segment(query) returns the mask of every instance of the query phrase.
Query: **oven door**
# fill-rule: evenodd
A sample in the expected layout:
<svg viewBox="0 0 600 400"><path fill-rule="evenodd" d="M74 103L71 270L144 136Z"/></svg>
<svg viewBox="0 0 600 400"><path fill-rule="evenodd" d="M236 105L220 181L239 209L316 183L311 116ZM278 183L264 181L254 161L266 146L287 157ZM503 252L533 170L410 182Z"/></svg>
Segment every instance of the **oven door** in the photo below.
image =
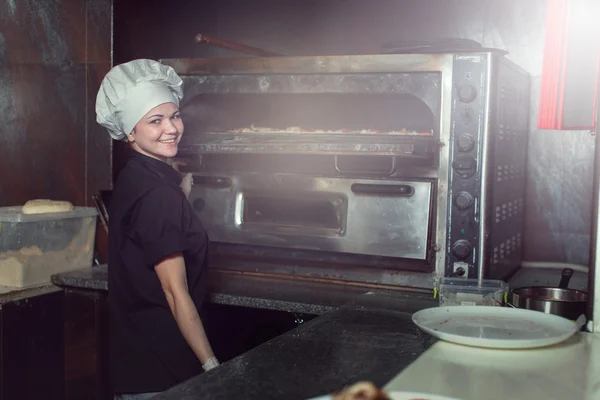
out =
<svg viewBox="0 0 600 400"><path fill-rule="evenodd" d="M193 188L190 194L190 201L208 232L211 241L224 243L339 252L346 253L423 260L427 259L430 238L433 182L383 179L331 178L289 174L237 173L229 175L221 173L218 177L195 174Z"/></svg>

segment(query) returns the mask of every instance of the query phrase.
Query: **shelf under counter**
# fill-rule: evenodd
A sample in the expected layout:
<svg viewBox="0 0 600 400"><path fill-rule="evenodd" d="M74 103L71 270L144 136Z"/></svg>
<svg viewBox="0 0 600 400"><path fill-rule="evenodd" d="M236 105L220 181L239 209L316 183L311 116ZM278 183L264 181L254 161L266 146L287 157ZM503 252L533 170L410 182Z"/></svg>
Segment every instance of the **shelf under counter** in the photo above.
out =
<svg viewBox="0 0 600 400"><path fill-rule="evenodd" d="M5 288L0 295L0 400L40 398L56 400L65 398L64 381L63 298L63 290L51 284L45 284L26 288Z"/></svg>

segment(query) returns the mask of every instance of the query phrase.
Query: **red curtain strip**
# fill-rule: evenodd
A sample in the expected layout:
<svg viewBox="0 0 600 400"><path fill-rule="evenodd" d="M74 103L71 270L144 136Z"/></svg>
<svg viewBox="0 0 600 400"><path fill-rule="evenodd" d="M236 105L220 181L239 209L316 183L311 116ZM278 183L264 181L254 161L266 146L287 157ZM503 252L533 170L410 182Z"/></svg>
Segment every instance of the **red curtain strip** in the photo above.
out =
<svg viewBox="0 0 600 400"><path fill-rule="evenodd" d="M538 127L541 129L560 129L562 122L562 113L564 89L564 84L568 31L569 0L547 0L545 42L540 99L540 107L538 117Z"/></svg>

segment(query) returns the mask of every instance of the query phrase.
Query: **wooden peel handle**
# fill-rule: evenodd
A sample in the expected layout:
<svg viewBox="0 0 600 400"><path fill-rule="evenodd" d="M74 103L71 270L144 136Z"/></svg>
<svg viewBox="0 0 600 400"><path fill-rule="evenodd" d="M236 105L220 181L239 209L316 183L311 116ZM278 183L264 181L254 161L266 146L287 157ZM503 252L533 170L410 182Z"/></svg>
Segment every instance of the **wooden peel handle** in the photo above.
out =
<svg viewBox="0 0 600 400"><path fill-rule="evenodd" d="M195 40L197 43L210 45L235 51L262 57L282 56L279 54L263 50L258 48L252 47L229 41L217 38L208 35L202 34L198 34L195 36Z"/></svg>

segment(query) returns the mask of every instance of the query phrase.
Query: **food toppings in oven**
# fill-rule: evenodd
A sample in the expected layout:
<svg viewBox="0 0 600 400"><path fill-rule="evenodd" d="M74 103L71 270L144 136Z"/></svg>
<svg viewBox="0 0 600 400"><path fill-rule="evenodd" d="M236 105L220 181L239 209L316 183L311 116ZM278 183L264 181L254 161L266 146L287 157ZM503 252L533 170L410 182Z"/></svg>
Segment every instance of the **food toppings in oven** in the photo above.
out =
<svg viewBox="0 0 600 400"><path fill-rule="evenodd" d="M343 389L342 391L334 393L332 397L335 400L391 400L389 396L382 390L378 388L371 382L364 381L362 382L358 382L354 384Z"/></svg>
<svg viewBox="0 0 600 400"><path fill-rule="evenodd" d="M250 127L228 130L227 133L292 133L315 134L385 134L389 135L398 134L426 134L430 135L433 132L422 132L412 131L405 129L389 131L384 131L373 129L360 129L356 130L348 129L326 130L321 130L295 127L291 127L280 129L276 128L258 127L252 124Z"/></svg>

